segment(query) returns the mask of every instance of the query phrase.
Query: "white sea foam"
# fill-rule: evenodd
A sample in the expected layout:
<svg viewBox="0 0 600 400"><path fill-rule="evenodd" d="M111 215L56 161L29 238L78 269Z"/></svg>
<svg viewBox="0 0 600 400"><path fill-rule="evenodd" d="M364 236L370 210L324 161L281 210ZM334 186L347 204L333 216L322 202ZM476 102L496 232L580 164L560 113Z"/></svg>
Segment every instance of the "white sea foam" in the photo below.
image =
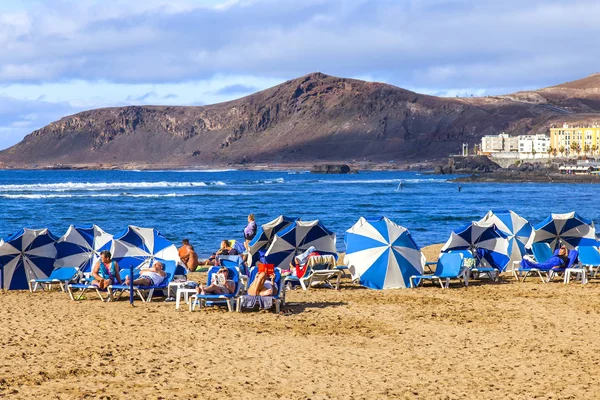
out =
<svg viewBox="0 0 600 400"><path fill-rule="evenodd" d="M250 193L235 191L237 192L231 192L214 194L208 193L164 193L160 194L154 193L129 193L125 192L117 194L113 193L91 194L92 193L82 194L56 194L58 193L50 194L0 194L0 198L9 199L41 199L64 198L110 198L121 197L144 198L164 198L183 197L206 196L234 196L249 195Z"/></svg>
<svg viewBox="0 0 600 400"><path fill-rule="evenodd" d="M426 179L379 179L367 180L369 179L361 180L318 180L317 182L321 183L334 184L376 184L397 183L401 182L406 183L421 183L442 182L446 179L432 178Z"/></svg>
<svg viewBox="0 0 600 400"><path fill-rule="evenodd" d="M41 184L0 185L0 192L26 192L30 191L41 192L47 191L56 192L80 191L84 190L91 191L130 189L165 188L180 188L195 187L218 186L226 186L226 183L221 181L211 182L171 182L161 181L159 182L72 182Z"/></svg>

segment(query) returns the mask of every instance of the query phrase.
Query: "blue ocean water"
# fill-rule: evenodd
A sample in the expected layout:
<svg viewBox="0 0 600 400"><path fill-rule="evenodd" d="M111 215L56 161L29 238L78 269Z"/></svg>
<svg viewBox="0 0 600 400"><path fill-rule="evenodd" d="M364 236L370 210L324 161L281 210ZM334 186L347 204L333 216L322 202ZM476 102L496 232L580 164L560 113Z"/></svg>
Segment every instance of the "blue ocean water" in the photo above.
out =
<svg viewBox="0 0 600 400"><path fill-rule="evenodd" d="M427 175L411 172L363 172L351 175L326 175L281 171L274 172L222 170L208 171L50 171L0 171L0 234L5 237L22 228L49 228L57 236L63 235L70 224L79 225L97 224L109 233L118 234L129 225L156 228L177 244L185 237L189 238L202 258L217 249L221 239L241 239L247 215L253 211L259 224L267 222L282 214L307 220L319 219L338 236L338 250L344 250L343 233L361 217L386 216L409 229L418 244L422 246L445 241L453 229L480 218L490 209L512 209L533 223L541 221L552 212L559 213L576 211L583 216L596 221L600 219L600 210L597 206L598 186L590 184L492 183L463 183L459 193L457 183L447 182L452 176Z"/></svg>

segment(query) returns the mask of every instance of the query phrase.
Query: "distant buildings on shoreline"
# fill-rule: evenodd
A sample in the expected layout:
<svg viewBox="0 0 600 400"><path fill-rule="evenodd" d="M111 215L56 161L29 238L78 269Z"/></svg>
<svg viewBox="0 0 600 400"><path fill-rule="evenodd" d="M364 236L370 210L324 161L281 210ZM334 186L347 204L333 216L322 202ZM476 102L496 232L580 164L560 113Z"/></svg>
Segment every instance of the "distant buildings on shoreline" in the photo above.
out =
<svg viewBox="0 0 600 400"><path fill-rule="evenodd" d="M564 124L561 128L550 127L550 136L543 134L513 136L503 133L496 135L487 135L482 138L479 154L499 159L511 159L528 160L547 159L553 157L573 157L583 155L596 155L600 149L600 125L584 126L571 126Z"/></svg>

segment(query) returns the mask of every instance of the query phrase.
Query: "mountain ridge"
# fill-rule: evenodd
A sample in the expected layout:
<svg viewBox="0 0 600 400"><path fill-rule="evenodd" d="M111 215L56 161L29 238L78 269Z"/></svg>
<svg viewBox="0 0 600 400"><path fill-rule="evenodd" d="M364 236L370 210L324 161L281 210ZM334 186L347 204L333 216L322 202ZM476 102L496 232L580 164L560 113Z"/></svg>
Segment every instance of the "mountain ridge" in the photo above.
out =
<svg viewBox="0 0 600 400"><path fill-rule="evenodd" d="M367 159L377 161L394 160L412 162L441 158L458 150L462 142L477 143L483 134L506 133L545 132L550 125L570 121L600 119L600 91L596 92L596 81L600 85L600 76L567 83L534 91L523 91L510 95L475 98L443 98L421 94L387 84L335 77L315 72L238 99L206 106L141 106L111 107L85 111L62 118L28 135L18 144L0 152L0 164L6 167L28 167L59 164L100 164L108 166L132 163L151 166L174 165L178 166L272 163L305 163L358 160Z"/></svg>

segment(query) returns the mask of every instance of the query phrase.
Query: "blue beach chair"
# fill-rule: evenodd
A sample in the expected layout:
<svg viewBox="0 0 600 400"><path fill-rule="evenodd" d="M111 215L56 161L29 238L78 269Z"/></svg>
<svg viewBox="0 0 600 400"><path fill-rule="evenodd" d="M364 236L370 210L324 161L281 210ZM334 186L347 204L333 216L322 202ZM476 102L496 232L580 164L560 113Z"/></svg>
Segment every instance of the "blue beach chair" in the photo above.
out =
<svg viewBox="0 0 600 400"><path fill-rule="evenodd" d="M247 288L248 274L248 270L243 260L242 256L238 255L221 255L216 257L217 265L224 267L231 268L235 268L238 273L241 286L240 291L244 293Z"/></svg>
<svg viewBox="0 0 600 400"><path fill-rule="evenodd" d="M431 275L414 275L410 277L411 288L417 287L421 282L423 280L429 279L434 280L438 280L442 289L449 287L450 279L455 278L460 278L466 287L468 283L467 269L463 265L463 253L442 253L437 262L435 272ZM445 285L443 282L445 279Z"/></svg>
<svg viewBox="0 0 600 400"><path fill-rule="evenodd" d="M167 290L174 277L177 267L177 263L172 260L165 260L155 259L164 264L164 270L166 275L162 282L158 285L148 286L143 286L139 285L133 286L134 293L138 295L143 302L150 302L156 290ZM123 284L116 284L108 287L109 297L111 299L117 299L125 292L129 292L131 286ZM134 279L137 279L140 275L139 269L134 269ZM129 270L125 271L126 276L129 275ZM121 275L122 280L124 281L125 276Z"/></svg>
<svg viewBox="0 0 600 400"><path fill-rule="evenodd" d="M596 275L598 270L600 267L600 253L597 247L589 246L579 246L579 261L583 268L587 268L592 276Z"/></svg>
<svg viewBox="0 0 600 400"><path fill-rule="evenodd" d="M284 286L288 283L299 285L305 290L307 290L314 285L323 284L327 284L331 287L339 290L340 281L343 273L342 270L336 268L336 259L334 255L326 254L328 255L310 256L306 262L306 270L304 274L301 278L292 275L288 276L284 279ZM335 280L335 285L331 283Z"/></svg>
<svg viewBox="0 0 600 400"><path fill-rule="evenodd" d="M577 264L579 252L576 250L570 250L568 255L569 261L565 267L559 267L543 264L547 261L554 255L558 254L559 248L554 253L550 252L550 257L542 262L538 262L536 267L530 267L521 265L519 268L514 271L514 275L518 281L520 276L522 276L521 282L525 280L528 276L537 274L543 283L548 283L556 276L567 271L568 269L572 269ZM547 256L547 250L544 250L540 257L542 258Z"/></svg>
<svg viewBox="0 0 600 400"><path fill-rule="evenodd" d="M106 289L100 289L96 284L91 284L92 278L87 278L80 283L68 284L67 286L67 290L70 297L72 301L81 300L86 293L90 290L94 290L98 295L102 301L109 301L111 297L110 292ZM79 294L76 298L74 291L76 290L80 290ZM101 293L106 293L107 295L105 298Z"/></svg>
<svg viewBox="0 0 600 400"><path fill-rule="evenodd" d="M226 304L228 308L229 312L233 312L235 299L239 295L240 287L239 275L236 267L226 267L228 271L229 279L233 280L235 284L234 292L229 294L198 294L191 296L189 303L189 311L194 311L197 305L201 308L205 306L221 305ZM213 277L219 270L222 266L213 266L208 270L207 285L212 284Z"/></svg>
<svg viewBox="0 0 600 400"><path fill-rule="evenodd" d="M276 267L274 271L275 277L274 281L278 289L276 295L272 296L258 296L243 295L238 297L237 302L237 311L241 312L243 308L253 308L257 305L262 309L270 308L275 304L275 312L279 313L282 305L285 304L285 286L282 284L281 269ZM258 274L258 267L254 266L250 269L249 276L248 287L250 287Z"/></svg>
<svg viewBox="0 0 600 400"><path fill-rule="evenodd" d="M63 292L67 291L66 286L78 276L79 270L74 267L61 267L53 270L48 278L34 279L30 279L30 291L35 292L39 287L44 291L47 284L50 290L52 284L58 284Z"/></svg>

